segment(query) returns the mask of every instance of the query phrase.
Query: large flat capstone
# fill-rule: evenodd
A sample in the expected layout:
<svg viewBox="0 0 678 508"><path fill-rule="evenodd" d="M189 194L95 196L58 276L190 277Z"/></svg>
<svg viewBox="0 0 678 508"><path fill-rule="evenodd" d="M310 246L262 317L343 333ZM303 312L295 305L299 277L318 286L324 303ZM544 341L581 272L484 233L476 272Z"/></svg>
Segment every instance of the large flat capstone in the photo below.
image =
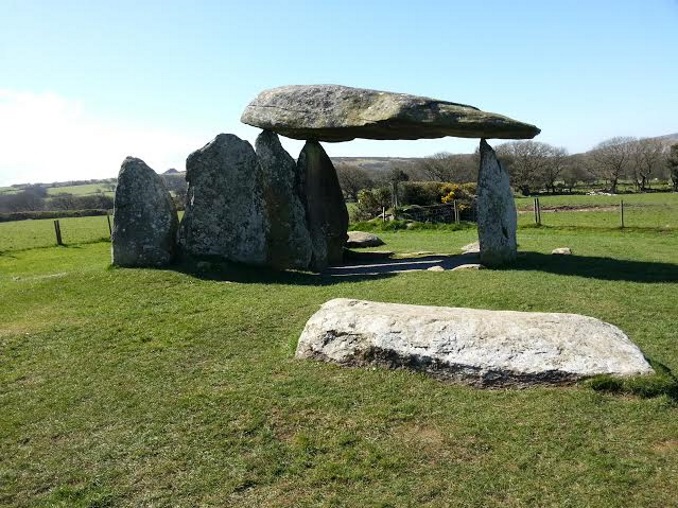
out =
<svg viewBox="0 0 678 508"><path fill-rule="evenodd" d="M335 299L327 302L308 321L298 341L296 357L332 362L348 366L376 365L422 371L442 380L462 382L479 386L524 386L536 384L568 384L584 378L602 374L624 377L654 373L639 349L619 328L594 318L575 314L513 312L384 303L347 299Z"/></svg>
<svg viewBox="0 0 678 508"><path fill-rule="evenodd" d="M357 138L384 140L405 140L439 138L449 136L470 138L531 139L541 132L533 125L517 121L502 115L483 111L472 106L407 94L356 88L337 85L293 85L262 91L245 109L240 120L244 123L272 131L293 139L335 142L347 141Z"/></svg>

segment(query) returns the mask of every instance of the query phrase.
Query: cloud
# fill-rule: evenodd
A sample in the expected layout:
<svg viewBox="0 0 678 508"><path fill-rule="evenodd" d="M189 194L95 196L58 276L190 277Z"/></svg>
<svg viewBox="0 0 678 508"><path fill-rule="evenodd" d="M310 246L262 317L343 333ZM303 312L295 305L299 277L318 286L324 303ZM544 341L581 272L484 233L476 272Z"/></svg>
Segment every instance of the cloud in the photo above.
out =
<svg viewBox="0 0 678 508"><path fill-rule="evenodd" d="M159 173L171 167L183 170L186 156L206 142L205 136L194 133L173 132L158 126L138 124L96 117L90 113L82 102L64 97L54 93L35 93L0 89L0 185L114 177L122 161L129 154L143 159Z"/></svg>

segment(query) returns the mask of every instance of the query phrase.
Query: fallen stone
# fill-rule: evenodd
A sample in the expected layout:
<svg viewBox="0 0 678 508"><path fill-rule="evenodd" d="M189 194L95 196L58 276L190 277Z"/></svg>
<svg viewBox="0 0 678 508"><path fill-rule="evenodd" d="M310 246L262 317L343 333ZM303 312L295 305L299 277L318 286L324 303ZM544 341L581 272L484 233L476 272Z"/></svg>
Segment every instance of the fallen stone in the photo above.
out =
<svg viewBox="0 0 678 508"><path fill-rule="evenodd" d="M571 255L572 253L571 249L568 247L562 247L554 249L551 253L551 254L558 255Z"/></svg>
<svg viewBox="0 0 678 508"><path fill-rule="evenodd" d="M375 247L379 246L384 245L384 242L377 236L373 234L365 232L359 231L348 231L348 239L346 243L346 247L353 248L360 248Z"/></svg>
<svg viewBox="0 0 678 508"><path fill-rule="evenodd" d="M473 242L462 247L462 254L476 254L480 252L480 249L479 242Z"/></svg>
<svg viewBox="0 0 678 508"><path fill-rule="evenodd" d="M312 245L303 202L304 192L302 185L302 179L295 161L281 146L278 136L270 131L263 131L256 139L255 146L262 170L262 194L266 204L269 228L268 263L273 267L283 269L287 268L308 269L311 263Z"/></svg>
<svg viewBox="0 0 678 508"><path fill-rule="evenodd" d="M276 88L263 91L245 108L241 118L243 123L269 130L294 139L339 142L359 138L383 140L439 138L449 136L473 138L530 139L541 132L537 127L493 113L482 111L472 106L412 95L334 85L297 85Z"/></svg>
<svg viewBox="0 0 678 508"><path fill-rule="evenodd" d="M127 157L122 164L118 177L114 203L115 207L111 238L112 261L114 265L125 267L154 267L168 265L175 255L175 241L178 224L178 217L174 203L161 177L140 159Z"/></svg>
<svg viewBox="0 0 678 508"><path fill-rule="evenodd" d="M484 269L486 267L481 264L475 263L466 263L468 264L463 264L455 267L450 271L476 270Z"/></svg>
<svg viewBox="0 0 678 508"><path fill-rule="evenodd" d="M314 141L307 141L299 156L297 163L299 173L302 179L302 187L305 193L304 199L313 252L310 268L319 272L329 266L341 264L343 260L343 251L347 238L347 233L349 218L348 213L335 169L330 159L320 144Z"/></svg>
<svg viewBox="0 0 678 508"><path fill-rule="evenodd" d="M480 143L480 165L477 190L477 221L481 264L493 267L500 266L514 261L517 255L517 242L516 238L517 222L517 213L507 171L503 168L491 146L483 139Z"/></svg>
<svg viewBox="0 0 678 508"><path fill-rule="evenodd" d="M428 268L427 267L427 271L434 272L444 272L445 270L445 268L439 265L435 265Z"/></svg>
<svg viewBox="0 0 678 508"><path fill-rule="evenodd" d="M483 387L569 384L584 378L604 374L622 377L654 373L640 351L619 328L594 318L573 314L533 313L381 303L348 299L334 299L326 303L308 321L300 337L295 357L332 362L347 366L381 366L422 371L442 380L461 382Z"/></svg>
<svg viewBox="0 0 678 508"><path fill-rule="evenodd" d="M196 256L216 256L222 259L263 266L267 261L267 240L269 228L267 213L261 189L262 171L258 158L250 144L231 134L219 134L216 138L202 148L189 155L186 164L186 178L189 184L186 210L179 230L179 242L182 252Z"/></svg>

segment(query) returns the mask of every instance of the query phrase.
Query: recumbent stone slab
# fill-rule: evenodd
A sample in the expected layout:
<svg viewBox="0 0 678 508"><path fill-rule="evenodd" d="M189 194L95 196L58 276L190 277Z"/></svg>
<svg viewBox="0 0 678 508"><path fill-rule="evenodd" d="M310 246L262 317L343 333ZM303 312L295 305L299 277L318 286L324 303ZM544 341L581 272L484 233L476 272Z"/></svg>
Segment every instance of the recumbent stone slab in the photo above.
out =
<svg viewBox="0 0 678 508"><path fill-rule="evenodd" d="M384 140L439 138L449 136L469 138L531 139L541 131L537 127L497 114L483 111L472 106L407 94L349 87L337 85L292 85L262 91L245 109L240 119L243 123L273 131L284 136L296 139L334 142L347 141L357 138Z"/></svg>
<svg viewBox="0 0 678 508"><path fill-rule="evenodd" d="M298 341L296 357L332 362L347 366L369 366L373 365L422 371L442 380L462 382L483 387L506 386L526 386L536 384L565 384L596 375L628 376L650 374L654 372L640 351L619 328L594 318L575 314L534 313L382 303L340 298L328 301L308 321Z"/></svg>

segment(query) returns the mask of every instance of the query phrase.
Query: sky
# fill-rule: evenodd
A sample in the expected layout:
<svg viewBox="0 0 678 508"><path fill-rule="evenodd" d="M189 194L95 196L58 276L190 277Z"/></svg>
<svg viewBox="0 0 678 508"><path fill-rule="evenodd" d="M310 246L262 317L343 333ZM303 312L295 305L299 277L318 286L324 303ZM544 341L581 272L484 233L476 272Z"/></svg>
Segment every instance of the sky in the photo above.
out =
<svg viewBox="0 0 678 508"><path fill-rule="evenodd" d="M0 0L0 185L115 177L126 155L140 157L159 173L171 168L184 170L186 157L221 133L232 133L253 143L260 130L239 123L243 108L264 89L293 84L335 84L415 94L468 104L539 126L543 132L535 139L580 153L613 136L650 137L678 132L678 0L438 0L351 0L165 1ZM449 138L400 142L360 140L323 144L330 156L422 157L440 152L471 153L478 141ZM283 138L283 145L295 159L304 143Z"/></svg>

